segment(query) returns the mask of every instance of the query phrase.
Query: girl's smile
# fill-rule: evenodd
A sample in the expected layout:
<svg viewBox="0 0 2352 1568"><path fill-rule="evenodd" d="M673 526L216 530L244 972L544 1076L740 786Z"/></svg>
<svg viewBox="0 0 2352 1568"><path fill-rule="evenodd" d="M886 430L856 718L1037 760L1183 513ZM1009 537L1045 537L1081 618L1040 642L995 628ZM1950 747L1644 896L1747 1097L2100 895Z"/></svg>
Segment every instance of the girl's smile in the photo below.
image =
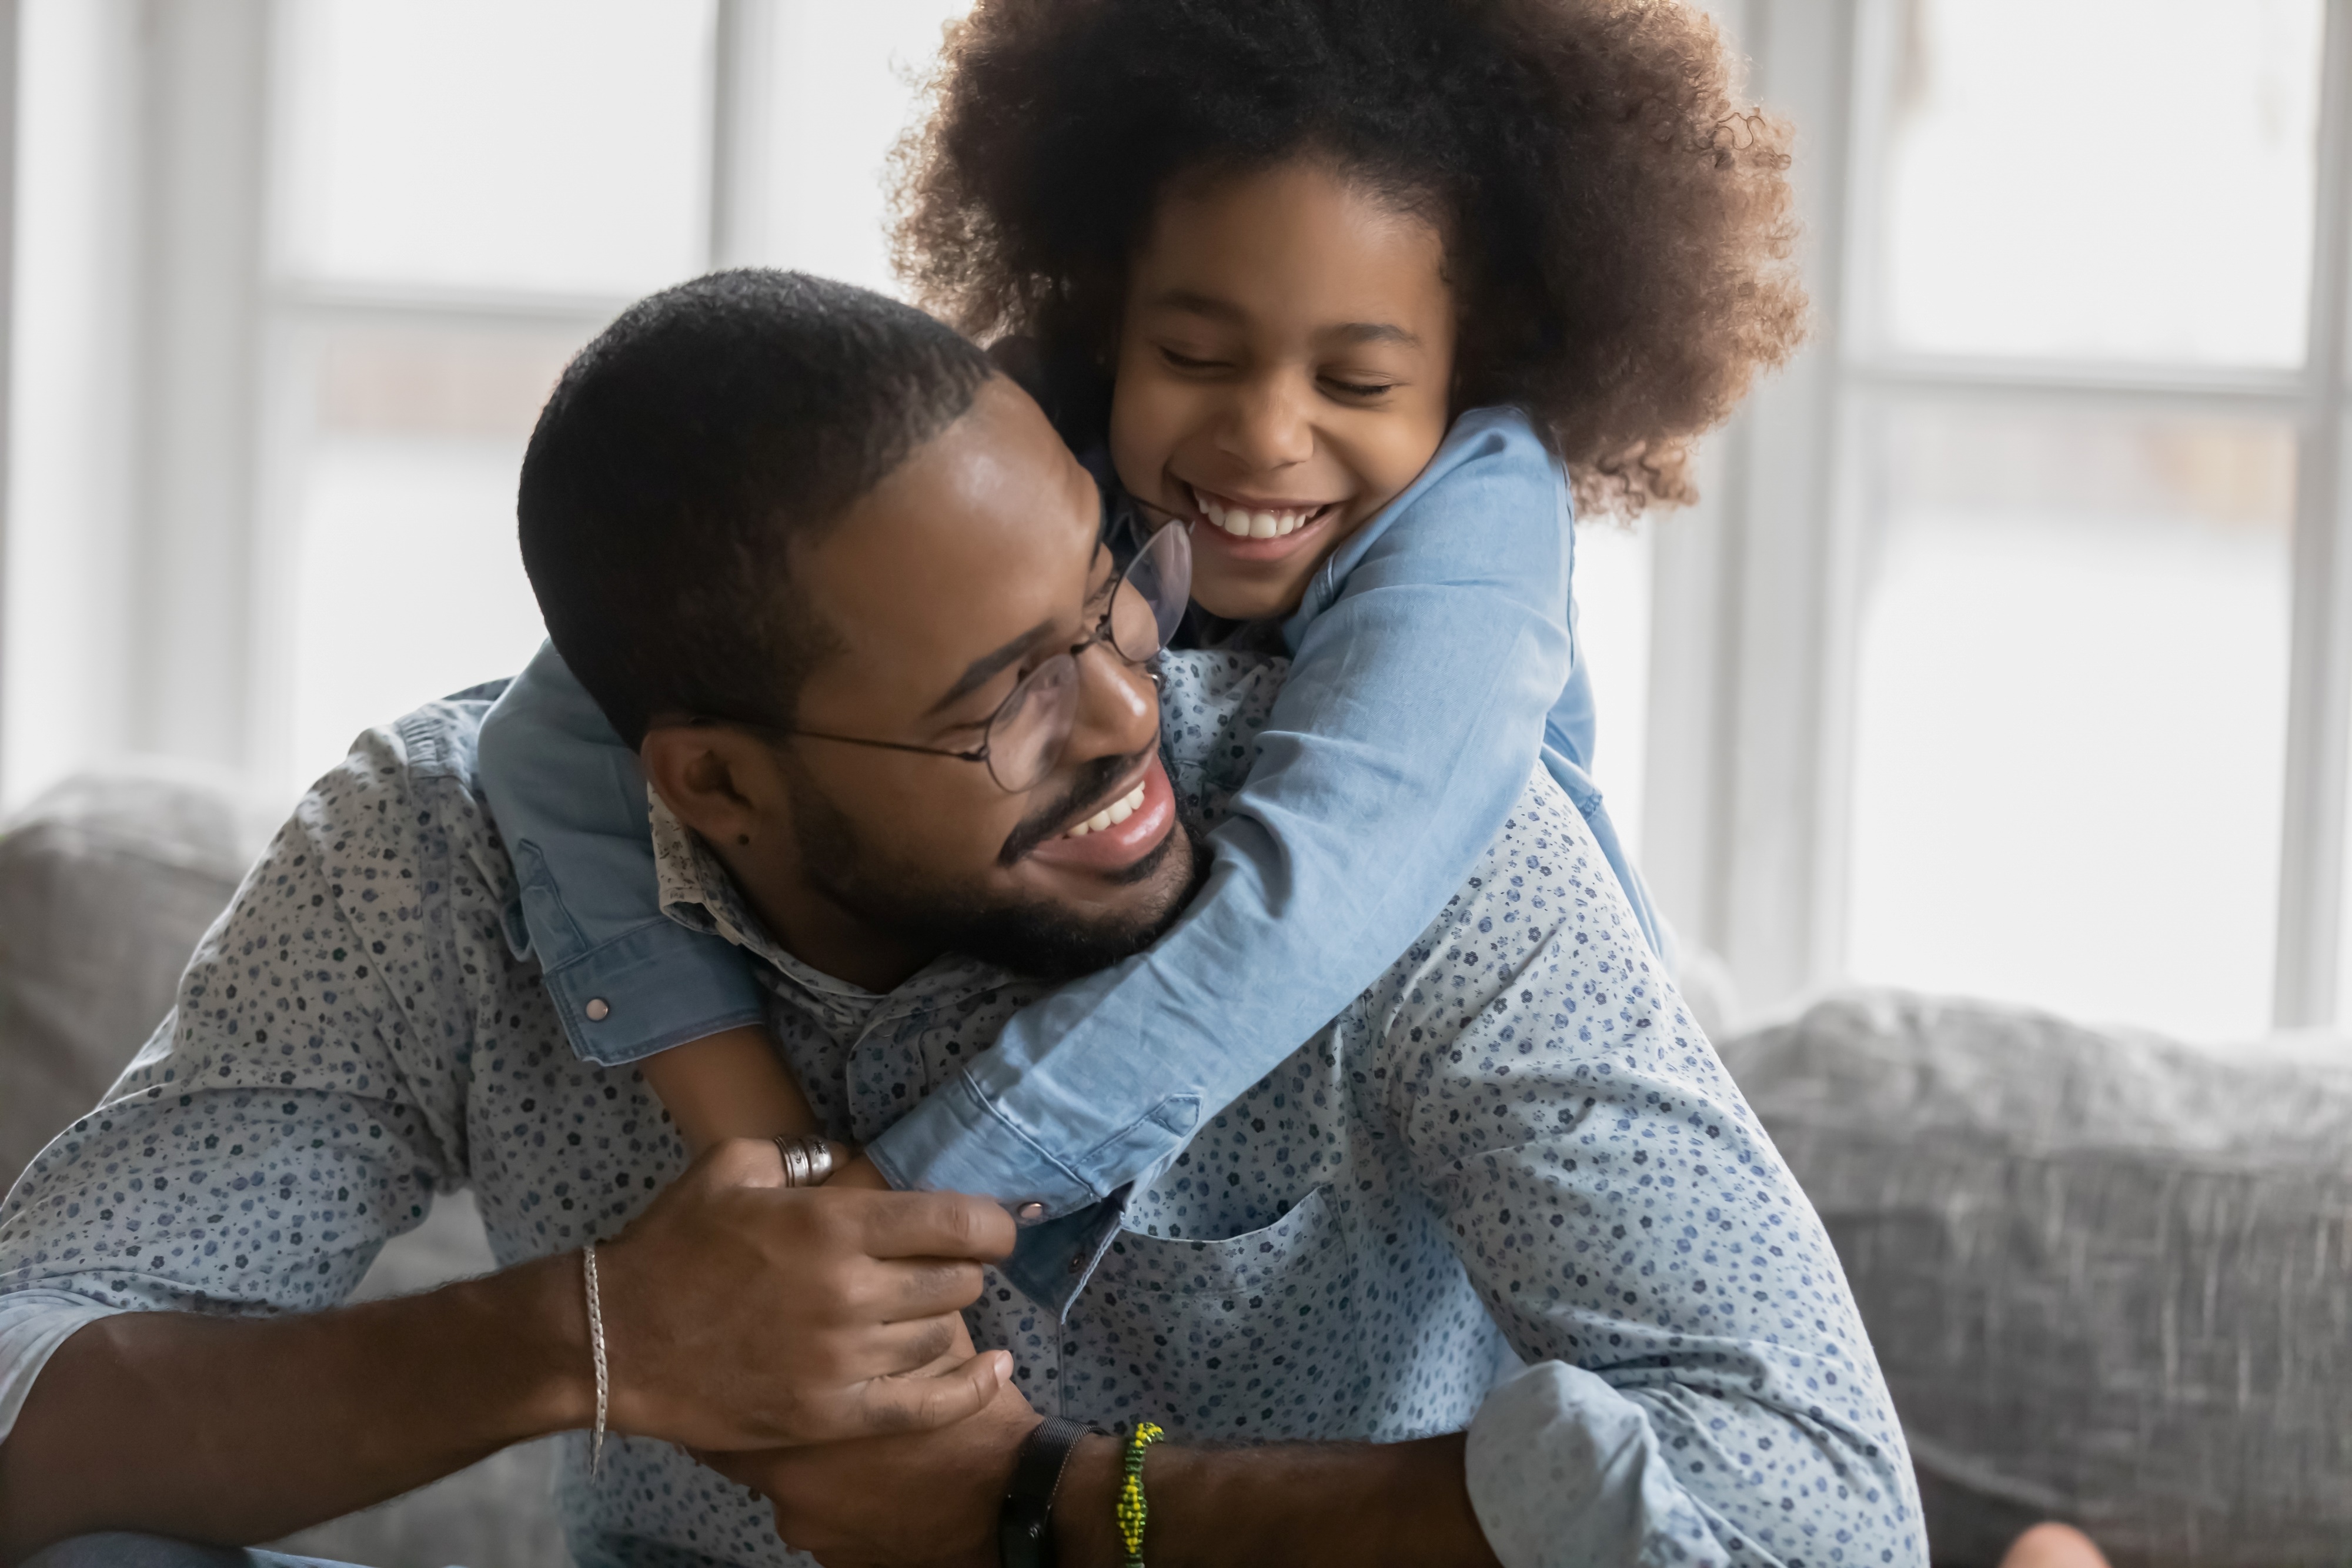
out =
<svg viewBox="0 0 2352 1568"><path fill-rule="evenodd" d="M1131 265L1111 406L1109 448L1123 486L1144 504L1193 521L1193 600L1216 616L1250 621L1289 613L1322 559L1415 479L1440 445L1450 418L1455 304L1444 277L1443 239L1433 222L1308 152L1264 169L1178 182L1160 201Z"/></svg>
<svg viewBox="0 0 2352 1568"><path fill-rule="evenodd" d="M1195 563L1203 550L1225 550L1235 561L1267 562L1279 561L1303 549L1320 551L1330 524L1341 515L1344 502L1227 497L1188 483L1182 486L1193 498Z"/></svg>

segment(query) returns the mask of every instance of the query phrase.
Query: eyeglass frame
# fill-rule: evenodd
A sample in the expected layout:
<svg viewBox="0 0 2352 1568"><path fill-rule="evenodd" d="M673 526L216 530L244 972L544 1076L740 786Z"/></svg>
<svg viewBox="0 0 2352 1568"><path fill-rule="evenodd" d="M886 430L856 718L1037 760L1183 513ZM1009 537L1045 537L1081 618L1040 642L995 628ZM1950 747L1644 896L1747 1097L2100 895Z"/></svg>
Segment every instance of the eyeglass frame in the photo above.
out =
<svg viewBox="0 0 2352 1568"><path fill-rule="evenodd" d="M1119 647L1110 627L1122 588L1142 594L1129 583L1129 577L1162 528L1190 527L1190 521L1165 512L1165 521L1144 537L1142 547L1115 578L1103 612L1089 635L1045 660L1022 679L982 724L983 737L980 747L968 750L816 731L721 716L698 716L689 723L731 725L778 738L810 738L982 764L992 781L1007 793L1023 793L1034 783L1017 789L1004 783L992 766L991 752L994 726L1049 666L1066 657L1075 668L1078 656L1098 645L1107 646L1131 667L1143 669L1157 689L1161 683L1158 670L1148 667L1168 648L1168 636L1159 636L1159 647L1139 659ZM1190 564L1188 549L1184 598L1189 603ZM1118 526L1138 528L1130 514ZM1108 549L1108 537L1097 541L1097 549ZM1140 502L1150 512L1162 510Z"/></svg>

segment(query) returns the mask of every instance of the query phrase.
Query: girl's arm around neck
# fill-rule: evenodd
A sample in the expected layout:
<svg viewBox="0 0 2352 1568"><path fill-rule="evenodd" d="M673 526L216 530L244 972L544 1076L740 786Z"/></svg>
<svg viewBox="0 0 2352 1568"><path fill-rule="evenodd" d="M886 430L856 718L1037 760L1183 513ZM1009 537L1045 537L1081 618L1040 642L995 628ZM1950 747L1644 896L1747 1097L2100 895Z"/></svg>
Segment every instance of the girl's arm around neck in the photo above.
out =
<svg viewBox="0 0 2352 1568"><path fill-rule="evenodd" d="M1014 1017L995 1045L877 1140L870 1152L892 1185L977 1192L1063 1214L1107 1196L1173 1153L1199 1124L1278 1064L1390 967L1451 899L1537 767L1547 716L1572 671L1569 601L1570 521L1559 465L1516 415L1482 415L1464 423L1349 565L1337 595L1305 624L1286 682L1255 739L1256 758L1213 841L1212 876L1185 915L1147 953L1072 984ZM1171 681L1167 703L1182 702L1181 681ZM1162 714L1175 734L1188 716Z"/></svg>

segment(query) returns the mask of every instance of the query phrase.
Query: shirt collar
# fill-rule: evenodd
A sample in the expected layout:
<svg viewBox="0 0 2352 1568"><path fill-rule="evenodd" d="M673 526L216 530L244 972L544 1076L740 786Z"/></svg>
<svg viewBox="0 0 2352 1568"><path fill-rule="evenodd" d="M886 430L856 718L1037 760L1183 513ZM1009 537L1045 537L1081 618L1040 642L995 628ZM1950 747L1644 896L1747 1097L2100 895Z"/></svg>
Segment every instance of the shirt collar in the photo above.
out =
<svg viewBox="0 0 2352 1568"><path fill-rule="evenodd" d="M891 998L933 1004L1006 985L1019 977L1011 971L957 952L943 954L884 996L814 968L778 944L745 900L728 870L698 834L677 820L656 792L647 789L660 907L668 917L689 928L726 939L755 958L777 977L818 1004L866 1014Z"/></svg>

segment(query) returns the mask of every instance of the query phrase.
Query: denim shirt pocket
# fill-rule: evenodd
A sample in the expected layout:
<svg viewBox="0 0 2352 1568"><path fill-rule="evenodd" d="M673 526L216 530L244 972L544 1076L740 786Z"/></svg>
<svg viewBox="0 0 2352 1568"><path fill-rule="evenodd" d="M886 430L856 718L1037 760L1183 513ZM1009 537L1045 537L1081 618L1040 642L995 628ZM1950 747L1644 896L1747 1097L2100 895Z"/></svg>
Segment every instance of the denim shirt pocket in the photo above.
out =
<svg viewBox="0 0 2352 1568"><path fill-rule="evenodd" d="M1255 1441L1350 1436L1364 1427L1369 1384L1360 1357L1355 1268L1344 1225L1328 1187L1317 1186L1272 1225L1219 1240L1160 1238L1122 1229L1112 1241L1064 1327L1062 1398L1066 1415L1109 1425L1155 1419L1178 1438Z"/></svg>

